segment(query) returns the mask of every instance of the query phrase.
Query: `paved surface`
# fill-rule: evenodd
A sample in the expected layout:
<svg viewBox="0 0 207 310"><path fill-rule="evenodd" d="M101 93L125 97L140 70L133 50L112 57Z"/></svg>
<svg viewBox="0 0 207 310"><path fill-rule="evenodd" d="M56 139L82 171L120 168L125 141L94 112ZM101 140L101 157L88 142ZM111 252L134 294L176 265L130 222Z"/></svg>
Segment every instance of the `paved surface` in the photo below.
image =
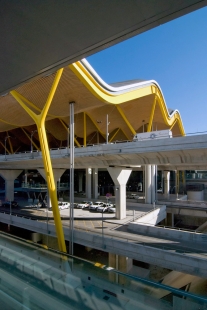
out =
<svg viewBox="0 0 207 310"><path fill-rule="evenodd" d="M125 220L117 220L114 214L110 214L104 213L102 222L102 213L90 212L88 210L74 209L74 228L83 231L91 232L96 235L104 234L105 236L118 239L123 241L152 247L167 251L171 253L184 253L193 257L202 259L207 259L207 248L205 240L203 244L198 244L194 242L190 242L158 238L134 233L128 231L128 223L133 220L133 210L135 210L135 216L138 217L149 211L153 206L133 202L135 201L128 201L127 216ZM52 212L42 208L38 210L34 207L25 207L20 210L16 210L15 213L19 213L19 215L30 218L35 218L39 220L53 224L54 221ZM62 221L64 227L69 227L69 209L60 210Z"/></svg>
<svg viewBox="0 0 207 310"><path fill-rule="evenodd" d="M102 229L102 222L105 229L114 229L121 226L126 224L134 219L134 214L135 218L139 217L151 210L152 207L150 206L135 203L134 201L129 201L126 214L126 218L122 220L118 220L115 218L115 214L105 213L90 212L89 210L85 210L79 209L74 208L74 228L90 231L94 229L99 230L97 229ZM44 221L48 221L48 223L54 223L53 217L53 213L44 208L38 208L34 206L28 206L28 201L19 201L19 204L23 207L19 210L12 210L13 215L15 213L28 217L34 217L40 220ZM69 226L70 209L60 210L61 219L64 226ZM10 211L7 209L3 209L1 210ZM133 213L135 209L135 214Z"/></svg>

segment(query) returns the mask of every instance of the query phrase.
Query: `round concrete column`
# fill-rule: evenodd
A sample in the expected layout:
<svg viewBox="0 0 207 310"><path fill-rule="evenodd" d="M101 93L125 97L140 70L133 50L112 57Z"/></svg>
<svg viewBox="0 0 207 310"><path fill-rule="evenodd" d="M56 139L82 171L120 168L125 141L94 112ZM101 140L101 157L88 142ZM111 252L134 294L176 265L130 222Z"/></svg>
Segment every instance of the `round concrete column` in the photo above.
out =
<svg viewBox="0 0 207 310"><path fill-rule="evenodd" d="M86 171L86 198L91 199L91 191L92 183L91 185L92 179L92 168L87 168Z"/></svg>
<svg viewBox="0 0 207 310"><path fill-rule="evenodd" d="M83 188L83 172L79 172L78 175L78 179L79 183L77 184L79 184L78 191L81 192L82 192Z"/></svg>
<svg viewBox="0 0 207 310"><path fill-rule="evenodd" d="M98 197L98 168L93 168L93 198L97 199Z"/></svg>
<svg viewBox="0 0 207 310"><path fill-rule="evenodd" d="M164 171L164 194L167 195L170 193L170 171Z"/></svg>
<svg viewBox="0 0 207 310"><path fill-rule="evenodd" d="M156 187L156 183L155 185L156 181L155 179L156 175L156 167L155 165L151 165L151 203L154 203L156 200L156 192L155 194Z"/></svg>
<svg viewBox="0 0 207 310"><path fill-rule="evenodd" d="M146 165L145 168L145 203L151 204L152 202L152 192L151 175L151 165Z"/></svg>
<svg viewBox="0 0 207 310"><path fill-rule="evenodd" d="M22 171L23 170L1 170L0 175L4 178L5 182L5 199L12 200L14 200L14 181L17 177Z"/></svg>

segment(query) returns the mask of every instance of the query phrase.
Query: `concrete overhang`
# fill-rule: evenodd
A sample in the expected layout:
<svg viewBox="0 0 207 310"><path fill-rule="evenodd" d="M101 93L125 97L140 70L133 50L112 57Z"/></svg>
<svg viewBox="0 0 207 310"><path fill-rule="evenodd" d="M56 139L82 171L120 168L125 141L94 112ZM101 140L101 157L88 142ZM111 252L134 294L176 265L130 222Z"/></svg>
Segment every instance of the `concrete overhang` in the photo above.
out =
<svg viewBox="0 0 207 310"><path fill-rule="evenodd" d="M142 166L150 164L158 165L158 169L167 170L191 170L200 169L207 170L207 135L198 135L196 136L182 137L176 138L123 143L113 144L107 144L82 148L75 148L75 168L79 169L91 167L104 168L111 166L115 166L132 168L136 170L142 169L138 165ZM43 168L41 152L37 152L33 154L35 159L31 159L31 154L27 153L8 155L5 162L4 156L0 156L0 169L34 169ZM50 151L53 168L63 168L67 169L69 166L69 153L68 149L59 149Z"/></svg>
<svg viewBox="0 0 207 310"><path fill-rule="evenodd" d="M207 0L184 0L180 1L168 0L163 0L149 1L143 0L113 1L109 0L101 1L92 0L82 1L78 0L74 1L67 1L61 0L57 1L41 0L34 1L16 0L1 1L0 36L1 40L0 63L0 94L4 94L35 77L40 76L44 76L58 69L117 43L174 19L183 15L203 7L207 5Z"/></svg>

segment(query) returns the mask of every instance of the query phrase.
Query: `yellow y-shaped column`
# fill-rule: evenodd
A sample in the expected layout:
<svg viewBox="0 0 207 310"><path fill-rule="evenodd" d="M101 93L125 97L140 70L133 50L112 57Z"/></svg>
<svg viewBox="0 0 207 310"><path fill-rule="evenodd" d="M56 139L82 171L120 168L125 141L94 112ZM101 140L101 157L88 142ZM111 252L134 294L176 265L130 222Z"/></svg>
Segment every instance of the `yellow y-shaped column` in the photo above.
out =
<svg viewBox="0 0 207 310"><path fill-rule="evenodd" d="M10 92L11 94L23 108L34 120L37 126L39 138L42 154L45 172L47 180L48 188L52 206L57 235L59 248L61 252L66 252L66 247L64 237L63 229L60 216L59 211L57 200L56 186L55 185L54 178L51 161L45 127L45 121L48 111L56 90L63 71L61 68L56 74L53 84L42 112L38 115L35 113L25 104L22 96L20 97L18 93L14 90Z"/></svg>

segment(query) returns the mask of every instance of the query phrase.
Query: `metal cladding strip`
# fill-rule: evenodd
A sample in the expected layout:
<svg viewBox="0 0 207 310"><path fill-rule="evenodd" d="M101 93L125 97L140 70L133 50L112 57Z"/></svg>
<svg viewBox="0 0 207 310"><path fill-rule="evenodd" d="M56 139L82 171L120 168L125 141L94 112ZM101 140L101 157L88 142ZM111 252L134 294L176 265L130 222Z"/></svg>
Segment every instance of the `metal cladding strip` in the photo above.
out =
<svg viewBox="0 0 207 310"><path fill-rule="evenodd" d="M152 80L133 83L129 85L125 85L120 87L114 87L109 85L104 82L92 68L85 59L80 62L73 63L69 67L74 73L89 90L100 100L106 103L117 104L117 105L122 103L140 98L149 95L155 95L159 104L163 118L167 126L172 126L175 121L178 121L179 128L182 135L185 135L185 133L182 121L181 116L178 110L174 110L173 112L169 114L165 100L163 95L161 89L156 81Z"/></svg>

